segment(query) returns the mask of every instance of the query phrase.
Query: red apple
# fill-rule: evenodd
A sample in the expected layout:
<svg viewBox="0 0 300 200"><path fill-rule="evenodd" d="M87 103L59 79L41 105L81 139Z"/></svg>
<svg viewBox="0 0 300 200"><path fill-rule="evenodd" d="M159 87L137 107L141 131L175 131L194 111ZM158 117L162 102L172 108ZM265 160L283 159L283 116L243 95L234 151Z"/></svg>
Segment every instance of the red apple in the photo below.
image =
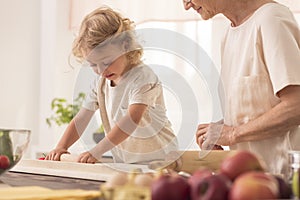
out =
<svg viewBox="0 0 300 200"><path fill-rule="evenodd" d="M151 188L151 192L152 200L188 200L190 196L190 187L187 181L188 180L184 178L179 175L162 175L157 179L152 182Z"/></svg>
<svg viewBox="0 0 300 200"><path fill-rule="evenodd" d="M263 166L262 161L259 160L256 155L248 151L237 151L237 152L225 158L221 164L220 168L220 172L228 177L233 181L235 178L244 173L250 171L264 171L264 167Z"/></svg>
<svg viewBox="0 0 300 200"><path fill-rule="evenodd" d="M191 177L189 177L188 182L190 186L191 190L190 189L191 199L193 200L198 198L199 193L198 188L199 182L201 182L203 178L214 175L213 174L213 172L209 169L198 169L193 173Z"/></svg>
<svg viewBox="0 0 300 200"><path fill-rule="evenodd" d="M9 158L5 155L0 155L0 169L6 169L10 166L10 162Z"/></svg>
<svg viewBox="0 0 300 200"><path fill-rule="evenodd" d="M227 199L231 184L231 182L226 176L219 174L215 174L217 175L213 175L207 176L203 178L198 181L197 185L193 185L193 195L191 199L194 200L227 200Z"/></svg>
<svg viewBox="0 0 300 200"><path fill-rule="evenodd" d="M237 177L233 184L229 193L229 200L247 200L268 199L277 199L279 196L279 186L277 180L271 175L267 174L263 172L259 172L251 171L252 172L247 172Z"/></svg>

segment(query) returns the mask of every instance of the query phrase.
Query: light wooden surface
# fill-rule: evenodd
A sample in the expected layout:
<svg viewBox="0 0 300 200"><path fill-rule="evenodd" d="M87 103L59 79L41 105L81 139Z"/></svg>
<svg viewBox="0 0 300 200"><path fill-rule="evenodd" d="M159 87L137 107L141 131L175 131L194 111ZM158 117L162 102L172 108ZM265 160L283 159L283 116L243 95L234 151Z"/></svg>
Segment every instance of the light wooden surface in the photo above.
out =
<svg viewBox="0 0 300 200"><path fill-rule="evenodd" d="M218 171L220 167L221 163L225 158L231 154L232 154L236 151L210 150L212 151L188 150L186 151L180 151L172 152L168 155L166 157L165 161L156 161L152 162L149 164L149 168L154 169L163 168L170 169L174 170L178 172L183 171L191 174L195 172L197 169L202 168L208 168L214 171Z"/></svg>
<svg viewBox="0 0 300 200"><path fill-rule="evenodd" d="M22 187L16 187L4 188L0 188L0 200L51 200L49 199L56 200L83 200L92 199L96 200L99 199L101 193L98 188L98 190L93 190L69 189L61 189L55 190L44 187L38 186L26 186Z"/></svg>
<svg viewBox="0 0 300 200"><path fill-rule="evenodd" d="M222 161L229 155L234 153L236 151L234 151L212 150L210 151L188 151L182 152L181 158L179 164L180 166L178 170L180 171L184 171L189 173L193 173L196 170L202 167L207 168L208 168L214 171L218 171L220 168Z"/></svg>
<svg viewBox="0 0 300 200"><path fill-rule="evenodd" d="M1 188L5 188L12 187L10 185L6 184L0 180L0 190Z"/></svg>

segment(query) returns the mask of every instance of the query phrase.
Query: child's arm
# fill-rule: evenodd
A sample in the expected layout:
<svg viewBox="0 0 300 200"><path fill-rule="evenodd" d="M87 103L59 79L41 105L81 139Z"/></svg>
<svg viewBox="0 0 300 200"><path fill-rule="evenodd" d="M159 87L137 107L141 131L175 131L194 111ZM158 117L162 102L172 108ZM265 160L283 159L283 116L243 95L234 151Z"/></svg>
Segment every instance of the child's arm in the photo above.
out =
<svg viewBox="0 0 300 200"><path fill-rule="evenodd" d="M107 136L98 143L94 148L87 152L82 153L79 158L79 162L88 163L95 163L96 161L101 159L103 153L104 153L110 150L122 142L131 135L131 134L137 127L143 115L147 108L147 105L141 104L132 104L134 105L130 105L128 111L127 115L122 118L112 129L107 135Z"/></svg>
<svg viewBox="0 0 300 200"><path fill-rule="evenodd" d="M74 143L78 140L87 126L95 111L91 111L84 108L83 107L71 121L65 131L62 137L54 150L53 150L47 155L45 159L48 160L60 160L60 156L64 153L68 153L67 149Z"/></svg>

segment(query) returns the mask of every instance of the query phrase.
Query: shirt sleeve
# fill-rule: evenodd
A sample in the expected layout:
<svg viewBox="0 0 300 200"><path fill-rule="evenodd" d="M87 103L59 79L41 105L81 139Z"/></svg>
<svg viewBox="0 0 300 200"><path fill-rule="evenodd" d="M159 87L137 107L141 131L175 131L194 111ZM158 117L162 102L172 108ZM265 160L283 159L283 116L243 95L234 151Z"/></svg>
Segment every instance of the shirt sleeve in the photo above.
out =
<svg viewBox="0 0 300 200"><path fill-rule="evenodd" d="M150 106L155 106L158 97L161 95L162 91L162 87L160 82L159 81L157 76L151 71L146 71L145 73L139 74L132 84L132 88L129 97L129 105L134 104L140 103L143 104Z"/></svg>
<svg viewBox="0 0 300 200"><path fill-rule="evenodd" d="M90 88L90 90L87 95L85 101L83 103L82 107L92 111L95 111L100 108L99 107L97 96L97 90L98 92L97 88L98 88L99 77L98 77L91 83Z"/></svg>
<svg viewBox="0 0 300 200"><path fill-rule="evenodd" d="M277 9L272 12L272 14L265 18L262 22L261 31L261 35L263 47L265 62L269 72L273 87L274 93L276 94L285 87L289 85L300 85L300 31L299 26L295 20L291 12L286 7L282 6L281 9Z"/></svg>
<svg viewBox="0 0 300 200"><path fill-rule="evenodd" d="M129 105L139 103L154 107L156 102L157 97L158 97L162 90L161 87L162 86L158 83L153 84L149 83L144 85L139 88L134 90L129 101Z"/></svg>

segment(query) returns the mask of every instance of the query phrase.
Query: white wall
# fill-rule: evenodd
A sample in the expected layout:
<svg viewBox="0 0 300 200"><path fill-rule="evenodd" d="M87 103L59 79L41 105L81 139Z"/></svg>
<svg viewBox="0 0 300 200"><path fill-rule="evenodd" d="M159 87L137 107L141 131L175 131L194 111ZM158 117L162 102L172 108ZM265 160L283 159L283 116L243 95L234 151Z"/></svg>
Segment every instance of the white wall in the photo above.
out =
<svg viewBox="0 0 300 200"><path fill-rule="evenodd" d="M32 130L30 149L29 147L26 156L30 157L34 157L35 151L40 151L52 149L60 136L63 129L49 128L44 121L50 112L50 102L55 97L64 97L71 101L73 96L73 90L78 70L70 68L68 64L68 57L70 53L73 34L69 28L70 0L1 0L0 15L0 25L1 29L0 46L0 56L1 60L0 69L0 90L1 94L0 107L0 128L23 128Z"/></svg>
<svg viewBox="0 0 300 200"><path fill-rule="evenodd" d="M40 55L41 59L40 70L40 89L39 100L40 104L39 117L39 127L38 142L36 145L32 145L32 158L36 152L47 152L54 148L63 133L66 125L59 127L54 124L52 127L47 126L45 119L50 116L52 112L50 108L51 101L55 98L66 98L70 104L75 96L76 97L79 92L84 92L88 91L91 79L93 78L93 73L91 69L83 69L78 63L72 62L70 67L69 58L71 54L72 44L75 32L70 27L70 12L71 0L41 0L41 44ZM83 144L80 139L76 144L72 146L71 151L82 151L85 145L94 145L91 135L97 128L96 118L92 120L94 126L88 126L88 127L83 136Z"/></svg>
<svg viewBox="0 0 300 200"><path fill-rule="evenodd" d="M32 146L32 152L46 152L54 148L66 126L60 127L54 125L50 128L46 123L45 119L50 116L51 111L50 106L52 99L57 97L61 98L65 98L70 102L72 102L74 91L74 87L79 68L73 68L69 65L68 58L71 53L71 49L73 38L73 32L69 29L70 1L68 0L41 0L41 22L40 27L41 37L40 52L41 56L40 73L41 80L40 81L40 92L39 99L40 103L38 144L36 146Z"/></svg>
<svg viewBox="0 0 300 200"><path fill-rule="evenodd" d="M33 143L37 142L36 137L38 133L39 91L39 80L40 44L40 0L28 0L24 1L16 0L1 0L0 15L0 25L1 29L0 34L0 56L1 60L0 69L0 91L1 97L0 109L1 113L0 118L0 127L9 128L24 128L32 130Z"/></svg>

